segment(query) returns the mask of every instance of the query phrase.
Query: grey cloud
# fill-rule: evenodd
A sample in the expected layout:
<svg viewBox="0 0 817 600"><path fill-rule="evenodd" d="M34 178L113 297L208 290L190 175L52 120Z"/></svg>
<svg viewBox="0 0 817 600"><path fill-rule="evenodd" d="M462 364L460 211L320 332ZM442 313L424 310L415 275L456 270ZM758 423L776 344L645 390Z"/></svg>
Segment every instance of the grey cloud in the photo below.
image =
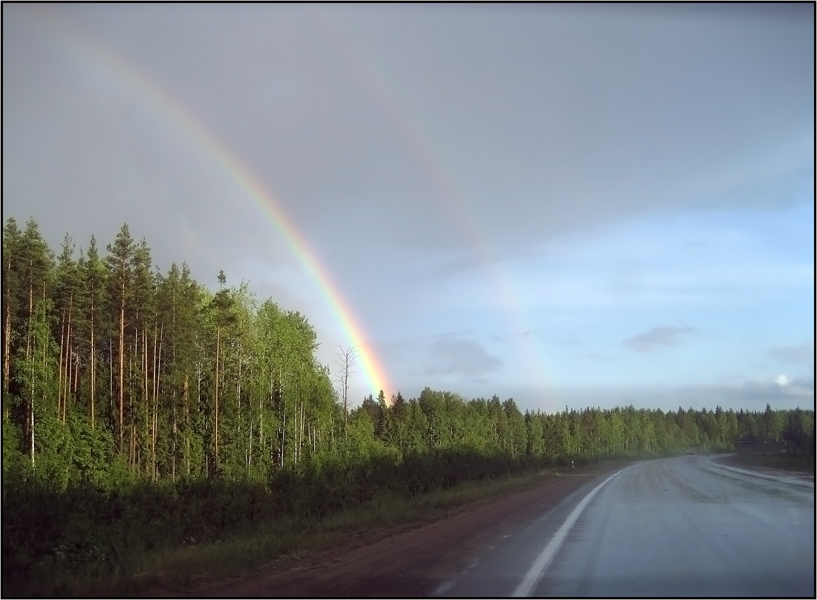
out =
<svg viewBox="0 0 817 600"><path fill-rule="evenodd" d="M488 237L513 254L538 241L660 206L687 207L698 191L710 202L787 202L789 186L813 179L813 151L803 151L796 132L813 130L813 6L752 9L745 7L486 7L478 9L406 6L387 7L159 6L65 5L48 9L127 64L133 64L163 86L265 186L279 193L286 211L310 240L328 239L328 245L366 235L404 248L434 250L453 259L440 269L459 271L485 259L470 251L471 240ZM4 146L4 162L40 172L58 163L43 147L69 155L59 140L89 139L105 145L121 115L100 110L99 91L60 65L76 57L76 42L43 43L43 13L13 5L4 11L4 124L13 143L30 122L44 122L37 147ZM28 205L36 218L46 213L40 203L57 191L84 216L117 189L133 189L134 177L124 171L118 179L86 190L59 182L3 201L6 210ZM169 183L164 197L188 198L189 205L223 202L231 193L196 190L196 174ZM93 156L81 154L64 170L87 182L101 179L101 161L114 155L102 149ZM207 233L240 228L235 215L212 210ZM4 188L22 189L20 168L4 171ZM87 67L112 80L111 69L90 57ZM167 116L152 110L141 118L166 128ZM65 227L79 234L81 218L72 214ZM126 219L124 201L116 208L118 222ZM138 108L145 99L137 94L130 102ZM810 149L814 135L800 136ZM69 53L55 61L53 49ZM757 59L745 69L747 53Z"/></svg>
<svg viewBox="0 0 817 600"><path fill-rule="evenodd" d="M675 391L676 396L693 399L698 403L702 403L710 405L714 402L723 406L743 406L752 408L761 407L767 403L784 408L797 406L804 407L813 406L815 396L813 378L793 379L785 385L780 385L775 382L746 381L736 385L700 385L688 386Z"/></svg>
<svg viewBox="0 0 817 600"><path fill-rule="evenodd" d="M771 348L768 353L779 361L794 364L814 364L814 344L811 342L800 345L794 346L783 346Z"/></svg>
<svg viewBox="0 0 817 600"><path fill-rule="evenodd" d="M429 344L428 349L430 354L426 370L427 374L432 375L455 374L469 376L478 376L499 368L504 363L486 352L482 345L475 341L461 338L444 337L436 339Z"/></svg>
<svg viewBox="0 0 817 600"><path fill-rule="evenodd" d="M685 334L694 333L697 329L690 327L657 327L647 332L628 339L623 342L634 351L645 352L654 350L662 346L671 346L677 344L681 335Z"/></svg>

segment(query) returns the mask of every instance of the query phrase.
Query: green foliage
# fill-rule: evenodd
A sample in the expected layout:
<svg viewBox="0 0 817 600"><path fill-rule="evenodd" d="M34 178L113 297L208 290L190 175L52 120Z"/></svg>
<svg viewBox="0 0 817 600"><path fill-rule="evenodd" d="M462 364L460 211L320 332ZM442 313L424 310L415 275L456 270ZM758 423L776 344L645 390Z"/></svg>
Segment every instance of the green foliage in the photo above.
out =
<svg viewBox="0 0 817 600"><path fill-rule="evenodd" d="M3 418L2 443L2 466L4 479L13 472L19 470L24 461L21 438L20 428L9 419Z"/></svg>

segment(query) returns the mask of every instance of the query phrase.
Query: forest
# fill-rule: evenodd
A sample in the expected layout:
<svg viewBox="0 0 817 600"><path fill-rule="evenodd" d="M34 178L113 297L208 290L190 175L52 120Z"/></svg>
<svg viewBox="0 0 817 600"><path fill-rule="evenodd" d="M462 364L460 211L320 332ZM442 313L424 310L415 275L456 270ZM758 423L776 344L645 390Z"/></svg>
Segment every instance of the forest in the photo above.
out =
<svg viewBox="0 0 817 600"><path fill-rule="evenodd" d="M216 290L194 280L186 263L174 264L164 273L154 266L147 240L136 241L125 224L103 251L93 236L79 251L68 233L57 253L50 249L32 218L21 228L12 217L4 221L2 262L3 398L3 483L2 564L4 588L55 568L101 574L117 572L128 552L223 538L257 523L278 518L316 519L386 494L413 496L466 481L500 477L540 466L618 457L646 457L679 454L688 449L729 452L740 438L787 444L792 451L814 453L814 410L710 410L582 409L551 413L520 410L513 399L462 397L454 392L423 389L415 399L374 390L364 399L348 399L336 373L316 359L317 335L304 314L281 309L272 299L258 301L246 282L229 288L223 271L218 274Z"/></svg>

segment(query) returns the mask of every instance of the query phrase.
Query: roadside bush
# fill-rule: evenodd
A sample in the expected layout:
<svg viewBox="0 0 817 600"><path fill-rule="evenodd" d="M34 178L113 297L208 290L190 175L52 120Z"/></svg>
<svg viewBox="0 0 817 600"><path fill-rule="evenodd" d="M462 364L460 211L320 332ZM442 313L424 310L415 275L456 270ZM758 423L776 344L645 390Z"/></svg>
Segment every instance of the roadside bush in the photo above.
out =
<svg viewBox="0 0 817 600"><path fill-rule="evenodd" d="M372 455L367 461L352 462L337 458L314 456L293 467L274 470L266 482L247 479L182 479L176 482L136 482L124 475L115 487L112 480L71 482L63 489L29 469L20 471L23 475L4 478L2 561L3 582L14 595L25 595L25 581L62 574L101 576L115 573L130 574L136 556L163 547L180 547L224 540L239 533L254 530L261 523L292 519L305 522L327 518L343 510L361 506L381 496L393 495L409 498L469 481L500 478L542 466L545 460L505 455L486 455L463 449L441 449L402 456L387 452ZM118 470L111 469L114 479Z"/></svg>

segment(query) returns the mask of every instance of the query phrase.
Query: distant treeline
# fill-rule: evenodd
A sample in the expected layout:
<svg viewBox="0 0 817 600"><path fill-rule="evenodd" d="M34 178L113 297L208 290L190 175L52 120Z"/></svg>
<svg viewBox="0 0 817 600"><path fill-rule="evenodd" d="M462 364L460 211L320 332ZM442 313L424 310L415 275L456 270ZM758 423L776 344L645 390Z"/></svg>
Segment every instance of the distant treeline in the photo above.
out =
<svg viewBox="0 0 817 600"><path fill-rule="evenodd" d="M601 457L629 457L674 454L686 449L727 450L743 437L773 441L789 439L795 448L814 453L814 410L727 411L596 409L522 413L512 399L465 399L454 393L424 389L417 398L370 396L350 412L333 387L330 370L316 360L317 335L303 314L283 310L270 299L259 304L246 284L227 288L225 275L219 272L217 293L193 279L186 264L163 273L154 268L146 241L135 242L124 224L102 257L94 236L78 254L68 234L56 256L31 219L22 231L12 218L4 223L2 264L3 394L3 581L18 580L44 565L107 570L122 569L121 559L132 550L182 544L187 538L214 539L258 521L285 516L320 517L387 492L410 496L470 479L498 477L532 466Z"/></svg>

